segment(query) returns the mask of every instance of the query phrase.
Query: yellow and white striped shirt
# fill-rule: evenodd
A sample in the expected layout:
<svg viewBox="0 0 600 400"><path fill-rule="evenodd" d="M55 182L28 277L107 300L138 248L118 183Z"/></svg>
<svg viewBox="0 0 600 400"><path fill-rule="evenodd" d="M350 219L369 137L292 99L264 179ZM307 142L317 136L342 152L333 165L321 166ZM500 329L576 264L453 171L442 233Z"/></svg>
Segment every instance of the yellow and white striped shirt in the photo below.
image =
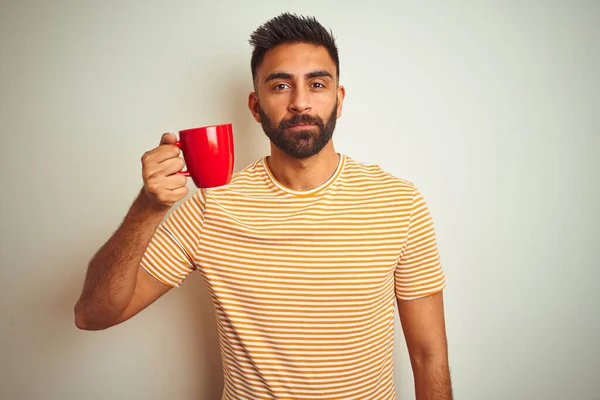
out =
<svg viewBox="0 0 600 400"><path fill-rule="evenodd" d="M291 190L276 182L264 157L233 176L230 184L216 188L198 190L169 215L156 231L142 259L141 266L162 283L177 287L194 269L201 273L208 287L216 310L225 380L223 399L395 399L393 364L394 299L415 299L441 291L445 285L432 221L424 199L415 185L385 172L378 165L364 165L343 154L336 172L328 181L313 190L301 192Z"/></svg>

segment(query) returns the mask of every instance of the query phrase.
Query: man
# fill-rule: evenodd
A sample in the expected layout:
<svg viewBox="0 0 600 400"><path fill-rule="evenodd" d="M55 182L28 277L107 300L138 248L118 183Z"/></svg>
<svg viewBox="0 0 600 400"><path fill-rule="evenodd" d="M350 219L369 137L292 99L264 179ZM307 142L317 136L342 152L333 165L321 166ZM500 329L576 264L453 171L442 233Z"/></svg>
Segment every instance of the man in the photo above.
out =
<svg viewBox="0 0 600 400"><path fill-rule="evenodd" d="M215 304L222 351L225 382L223 399L395 399L393 372L393 306L397 302L414 372L417 399L451 400L442 292L445 284L431 218L420 191L410 182L392 176L375 165L365 165L335 151L331 137L341 112L346 89L339 85L339 59L333 36L314 19L284 13L259 27L250 37L254 48L251 61L254 90L249 96L248 107L271 141L271 153L235 175L229 185L196 191L161 223L169 208L187 195L185 178L175 173L184 166L173 134L164 134L160 145L142 156L144 187L117 231L90 261L82 295L75 307L75 325L84 330L104 329L130 319L196 270L202 273Z"/></svg>

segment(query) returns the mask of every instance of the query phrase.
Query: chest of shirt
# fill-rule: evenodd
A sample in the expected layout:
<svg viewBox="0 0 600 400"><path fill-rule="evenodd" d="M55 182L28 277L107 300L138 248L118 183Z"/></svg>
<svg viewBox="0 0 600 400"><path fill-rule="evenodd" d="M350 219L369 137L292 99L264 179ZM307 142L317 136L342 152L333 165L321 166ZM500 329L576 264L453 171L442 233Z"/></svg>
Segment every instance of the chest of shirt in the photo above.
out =
<svg viewBox="0 0 600 400"><path fill-rule="evenodd" d="M245 268L299 269L317 272L333 271L350 273L361 271L380 274L382 278L390 273L397 263L408 228L409 213L394 205L373 201L333 202L322 199L314 201L273 203L262 199L253 201L232 199L234 200L207 202L200 241L198 262L208 268L221 262L237 262Z"/></svg>

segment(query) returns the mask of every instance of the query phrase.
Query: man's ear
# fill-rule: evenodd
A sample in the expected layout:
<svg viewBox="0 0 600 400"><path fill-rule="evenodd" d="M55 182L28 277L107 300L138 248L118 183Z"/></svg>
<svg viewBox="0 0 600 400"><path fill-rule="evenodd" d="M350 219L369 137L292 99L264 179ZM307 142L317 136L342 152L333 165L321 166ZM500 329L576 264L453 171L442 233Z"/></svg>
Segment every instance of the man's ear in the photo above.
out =
<svg viewBox="0 0 600 400"><path fill-rule="evenodd" d="M258 96L256 92L252 92L249 94L248 101L248 107L254 118L258 123L261 123L260 114L258 111Z"/></svg>
<svg viewBox="0 0 600 400"><path fill-rule="evenodd" d="M343 86L338 86L337 91L337 102L338 100L337 109L337 117L335 118L340 118L342 114L343 101L345 97L345 87Z"/></svg>

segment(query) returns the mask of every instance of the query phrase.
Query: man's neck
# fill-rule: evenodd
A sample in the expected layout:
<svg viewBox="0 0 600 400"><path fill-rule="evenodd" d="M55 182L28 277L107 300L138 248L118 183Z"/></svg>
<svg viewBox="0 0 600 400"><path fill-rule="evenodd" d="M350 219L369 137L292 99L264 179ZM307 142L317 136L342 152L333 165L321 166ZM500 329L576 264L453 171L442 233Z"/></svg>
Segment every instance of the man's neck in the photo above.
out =
<svg viewBox="0 0 600 400"><path fill-rule="evenodd" d="M331 140L319 153L311 157L304 159L298 159L288 155L271 144L271 156L267 157L268 167L277 181L289 189L296 191L307 191L319 187L332 177L339 165L340 161L340 155L335 150Z"/></svg>

